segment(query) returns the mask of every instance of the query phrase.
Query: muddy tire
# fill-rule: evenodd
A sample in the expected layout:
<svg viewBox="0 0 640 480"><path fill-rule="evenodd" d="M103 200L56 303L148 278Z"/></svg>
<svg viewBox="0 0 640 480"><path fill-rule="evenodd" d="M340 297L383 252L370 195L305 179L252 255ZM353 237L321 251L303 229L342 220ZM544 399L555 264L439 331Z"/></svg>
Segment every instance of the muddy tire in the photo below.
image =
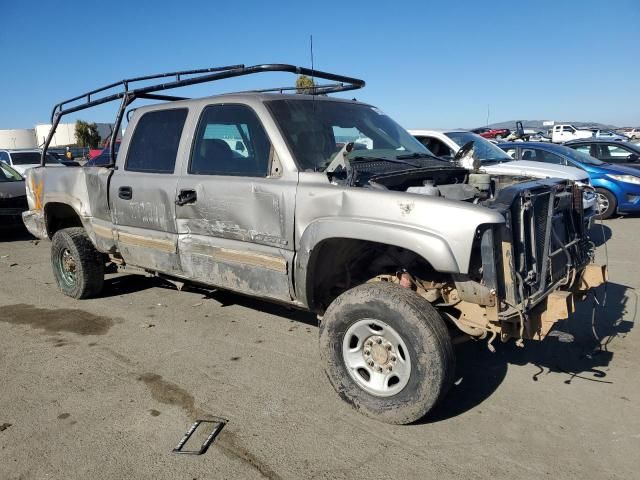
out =
<svg viewBox="0 0 640 480"><path fill-rule="evenodd" d="M52 239L51 259L54 276L59 289L66 295L78 299L89 298L100 293L104 283L104 273L105 267L104 256L95 249L83 228L76 227L62 229L56 232Z"/></svg>
<svg viewBox="0 0 640 480"><path fill-rule="evenodd" d="M596 188L597 206L597 218L602 219L607 219L614 215L617 209L617 200L614 194L607 189L601 188Z"/></svg>
<svg viewBox="0 0 640 480"><path fill-rule="evenodd" d="M382 422L394 424L405 424L413 422L425 416L447 392L453 382L455 370L455 360L452 343L446 325L437 310L428 302L412 291L393 284L381 283L369 283L354 288L340 295L327 309L320 326L320 353L327 377L341 398L361 412Z"/></svg>

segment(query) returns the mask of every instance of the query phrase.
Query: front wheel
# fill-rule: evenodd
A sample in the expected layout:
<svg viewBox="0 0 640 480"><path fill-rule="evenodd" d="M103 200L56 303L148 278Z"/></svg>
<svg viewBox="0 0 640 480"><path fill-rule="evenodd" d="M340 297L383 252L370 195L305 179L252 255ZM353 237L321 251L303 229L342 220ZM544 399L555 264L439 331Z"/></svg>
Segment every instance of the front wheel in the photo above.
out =
<svg viewBox="0 0 640 480"><path fill-rule="evenodd" d="M54 276L59 289L66 295L78 299L87 298L97 295L102 289L104 282L105 264L103 255L96 250L83 228L75 227L58 230L53 236L52 243L51 258Z"/></svg>
<svg viewBox="0 0 640 480"><path fill-rule="evenodd" d="M359 411L382 422L394 424L405 424L413 422L425 416L445 394L453 382L455 370L455 358L448 330L438 311L428 302L412 291L394 284L372 283L356 287L342 294L329 306L320 326L320 352L328 379L341 397Z"/></svg>
<svg viewBox="0 0 640 480"><path fill-rule="evenodd" d="M596 206L597 212L597 217L600 219L607 219L611 217L615 212L617 207L617 201L615 196L610 191L603 188L596 188L596 198L597 202Z"/></svg>

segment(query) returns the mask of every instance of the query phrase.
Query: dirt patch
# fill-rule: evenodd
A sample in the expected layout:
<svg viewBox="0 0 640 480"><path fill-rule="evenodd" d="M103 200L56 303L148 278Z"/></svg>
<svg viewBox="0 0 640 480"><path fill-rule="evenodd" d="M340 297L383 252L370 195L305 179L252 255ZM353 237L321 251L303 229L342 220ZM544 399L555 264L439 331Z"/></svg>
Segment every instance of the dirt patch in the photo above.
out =
<svg viewBox="0 0 640 480"><path fill-rule="evenodd" d="M146 373L137 378L148 387L153 398L160 403L178 406L182 408L192 420L199 419L206 419L217 420L214 416L196 407L194 397L188 392L174 383L166 381L159 375L152 373ZM226 455L243 461L259 472L262 476L271 480L279 480L281 477L254 455L242 446L237 436L232 432L224 430L214 444L220 448ZM156 410L150 410L151 415L155 416Z"/></svg>
<svg viewBox="0 0 640 480"><path fill-rule="evenodd" d="M262 461L241 445L241 442L237 436L232 432L224 429L214 444L222 450L226 455L240 459L251 466L261 474L265 478L272 480L278 480L282 478Z"/></svg>
<svg viewBox="0 0 640 480"><path fill-rule="evenodd" d="M63 331L75 333L81 335L105 335L114 324L114 320L108 317L100 316L81 310L60 308L56 309L47 309L25 304L17 304L0 307L1 316L0 321L18 325L28 325L34 328L42 329L49 332L58 333Z"/></svg>
<svg viewBox="0 0 640 480"><path fill-rule="evenodd" d="M68 413L62 413L56 417L59 419L66 419L70 417L70 414Z"/></svg>
<svg viewBox="0 0 640 480"><path fill-rule="evenodd" d="M155 409L150 409L149 411L150 415L156 417L162 414L161 413L161 412Z"/></svg>
<svg viewBox="0 0 640 480"><path fill-rule="evenodd" d="M196 408L194 397L188 392L176 384L166 381L159 375L151 373L145 373L137 379L143 381L149 389L152 396L156 401L165 404L178 406L182 408L192 420L206 417L211 415Z"/></svg>
<svg viewBox="0 0 640 480"><path fill-rule="evenodd" d="M0 425L0 432L3 431L12 426L12 424L10 423L4 423Z"/></svg>

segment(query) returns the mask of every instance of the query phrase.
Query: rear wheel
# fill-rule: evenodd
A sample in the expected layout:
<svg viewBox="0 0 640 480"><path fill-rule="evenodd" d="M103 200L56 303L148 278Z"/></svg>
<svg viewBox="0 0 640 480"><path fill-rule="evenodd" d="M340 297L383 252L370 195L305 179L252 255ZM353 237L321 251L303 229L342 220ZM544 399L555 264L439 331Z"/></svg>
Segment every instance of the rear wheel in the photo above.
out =
<svg viewBox="0 0 640 480"><path fill-rule="evenodd" d="M601 219L607 219L611 217L615 212L617 208L617 202L616 198L609 190L602 188L595 188L596 192L597 202L596 206L597 212L597 217Z"/></svg>
<svg viewBox="0 0 640 480"><path fill-rule="evenodd" d="M428 302L412 291L393 284L371 283L356 287L344 293L329 306L320 327L320 352L328 378L340 396L357 410L380 421L395 424L406 424L420 419L444 396L453 382L455 367L453 348L447 328L438 311Z"/></svg>
<svg viewBox="0 0 640 480"><path fill-rule="evenodd" d="M60 229L53 235L52 242L51 259L54 276L59 289L66 295L78 299L86 298L97 295L102 289L104 282L104 271L105 267L104 256L95 249L83 228L79 227Z"/></svg>

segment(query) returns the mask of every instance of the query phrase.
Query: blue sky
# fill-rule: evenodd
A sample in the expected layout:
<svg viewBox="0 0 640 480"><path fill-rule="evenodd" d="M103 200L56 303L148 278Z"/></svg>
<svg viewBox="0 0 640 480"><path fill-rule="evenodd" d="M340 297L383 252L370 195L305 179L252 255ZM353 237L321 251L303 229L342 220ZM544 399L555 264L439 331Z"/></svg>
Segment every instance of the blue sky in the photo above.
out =
<svg viewBox="0 0 640 480"><path fill-rule="evenodd" d="M427 1L367 2L212 1L96 2L57 1L25 2L0 0L0 49L3 68L0 77L0 128L29 128L47 122L54 103L121 78L168 71L229 64L288 63L310 66L309 35L314 34L315 67L365 79L368 86L354 95L359 99L376 105L408 128L431 127L472 127L485 124L489 105L491 122L519 119L541 119L595 121L619 125L640 125L640 1L605 1L431 2ZM265 77L237 79L190 88L188 96L203 96L221 92L293 83L293 78L271 73ZM70 116L64 120L112 121L116 104Z"/></svg>

